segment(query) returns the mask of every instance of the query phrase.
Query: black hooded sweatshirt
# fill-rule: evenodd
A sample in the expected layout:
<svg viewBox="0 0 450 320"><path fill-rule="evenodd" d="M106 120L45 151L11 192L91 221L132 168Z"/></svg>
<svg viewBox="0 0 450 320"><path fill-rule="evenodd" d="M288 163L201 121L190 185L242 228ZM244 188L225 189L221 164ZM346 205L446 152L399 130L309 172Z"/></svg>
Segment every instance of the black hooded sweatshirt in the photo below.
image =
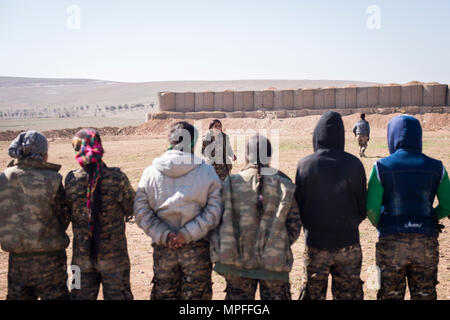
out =
<svg viewBox="0 0 450 320"><path fill-rule="evenodd" d="M333 112L325 112L317 123L313 135L314 153L300 160L297 167L296 180L297 189L296 194L296 199L300 209L303 224L305 229L306 245L313 247L327 249L340 248L359 243L359 233L358 226L366 218L366 177L364 167L358 158L344 151L345 136L344 127L340 114Z"/></svg>

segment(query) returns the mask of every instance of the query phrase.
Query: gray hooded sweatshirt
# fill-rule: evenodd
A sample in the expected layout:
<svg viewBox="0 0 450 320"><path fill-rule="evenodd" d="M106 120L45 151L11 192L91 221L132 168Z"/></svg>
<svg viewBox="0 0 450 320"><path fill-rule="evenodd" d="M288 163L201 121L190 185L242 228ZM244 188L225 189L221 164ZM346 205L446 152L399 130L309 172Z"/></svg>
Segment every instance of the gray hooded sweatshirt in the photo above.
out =
<svg viewBox="0 0 450 320"><path fill-rule="evenodd" d="M154 159L153 164L144 170L136 194L134 205L134 211L138 225L152 240L152 244L166 245L167 235L171 232L181 232L187 243L204 238L212 230L219 224L222 213L222 203L221 198L222 184L213 167L195 155L175 150L171 150L164 153L161 157Z"/></svg>

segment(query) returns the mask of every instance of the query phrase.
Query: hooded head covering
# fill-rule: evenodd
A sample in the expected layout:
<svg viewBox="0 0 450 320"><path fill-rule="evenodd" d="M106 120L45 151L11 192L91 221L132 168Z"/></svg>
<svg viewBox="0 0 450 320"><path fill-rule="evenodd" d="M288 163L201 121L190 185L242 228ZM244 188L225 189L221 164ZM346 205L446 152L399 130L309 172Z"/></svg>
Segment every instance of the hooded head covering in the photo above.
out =
<svg viewBox="0 0 450 320"><path fill-rule="evenodd" d="M170 142L169 150L179 150L185 152L190 152L193 150L198 138L198 130L194 126L189 123L185 121L181 121L175 123L171 128L169 135L169 144Z"/></svg>
<svg viewBox="0 0 450 320"><path fill-rule="evenodd" d="M91 259L96 260L98 253L100 227L99 222L99 214L102 209L101 186L101 168L100 164L104 152L99 134L96 130L88 128L78 131L75 135L72 142L75 152L75 158L82 168L84 168L88 175L88 184L86 192L87 221L88 231L91 240Z"/></svg>
<svg viewBox="0 0 450 320"><path fill-rule="evenodd" d="M343 122L341 117L339 113L330 111L323 114L319 120L314 130L313 135L313 143L314 151L317 151L319 149L328 149L339 150L344 151L345 139L345 135Z"/></svg>
<svg viewBox="0 0 450 320"><path fill-rule="evenodd" d="M422 152L422 129L420 123L417 119L412 116L408 115L399 115L390 120L388 124L387 132L387 136L389 151L391 154L398 150L402 148L413 149Z"/></svg>
<svg viewBox="0 0 450 320"><path fill-rule="evenodd" d="M43 156L48 152L48 142L46 138L42 133L35 131L27 131L19 134L13 141L9 147L8 150L9 155L13 158L20 159L29 158L39 160L43 160Z"/></svg>

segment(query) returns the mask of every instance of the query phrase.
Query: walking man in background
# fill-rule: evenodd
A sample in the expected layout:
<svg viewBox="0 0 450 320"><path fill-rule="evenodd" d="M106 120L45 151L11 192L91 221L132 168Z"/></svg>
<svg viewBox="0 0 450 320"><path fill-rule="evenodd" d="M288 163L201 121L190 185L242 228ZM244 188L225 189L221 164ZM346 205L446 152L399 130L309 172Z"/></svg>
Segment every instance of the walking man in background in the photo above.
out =
<svg viewBox="0 0 450 320"><path fill-rule="evenodd" d="M357 122L355 124L352 130L355 136L358 140L359 149L359 153L360 157L366 157L365 155L365 151L367 147L368 142L370 139L370 127L369 123L365 119L365 114L361 113L360 117L361 119Z"/></svg>

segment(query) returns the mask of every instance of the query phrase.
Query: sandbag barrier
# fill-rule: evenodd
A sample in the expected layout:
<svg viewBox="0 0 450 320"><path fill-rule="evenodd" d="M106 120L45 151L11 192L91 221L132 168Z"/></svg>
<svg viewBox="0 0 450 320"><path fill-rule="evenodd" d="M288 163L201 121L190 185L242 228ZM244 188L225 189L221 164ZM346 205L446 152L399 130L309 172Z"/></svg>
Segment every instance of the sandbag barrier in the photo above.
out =
<svg viewBox="0 0 450 320"><path fill-rule="evenodd" d="M159 92L159 112L178 112L249 112L258 110L269 111L292 110L352 109L357 108L373 108L419 106L448 106L450 102L450 91L448 85L434 82L424 83L414 81L401 85L396 83L362 87L350 86L339 88L332 87L324 88L310 88L278 90L271 88L260 91L239 91L227 90L223 92Z"/></svg>

